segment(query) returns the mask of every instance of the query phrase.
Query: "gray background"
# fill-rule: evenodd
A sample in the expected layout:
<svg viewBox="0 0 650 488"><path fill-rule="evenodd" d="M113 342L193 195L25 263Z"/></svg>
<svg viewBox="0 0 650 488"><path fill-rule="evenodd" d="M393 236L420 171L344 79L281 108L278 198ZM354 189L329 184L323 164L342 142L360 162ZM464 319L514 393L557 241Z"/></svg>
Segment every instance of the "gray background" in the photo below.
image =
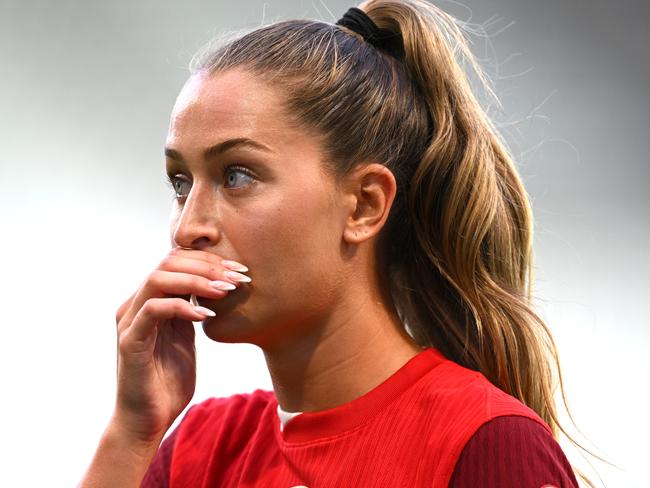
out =
<svg viewBox="0 0 650 488"><path fill-rule="evenodd" d="M257 26L262 21L305 16L334 22L353 3L340 1L246 1L230 7L225 1L0 1L0 179L2 335L0 359L3 398L0 414L3 423L1 486L71 486L79 480L112 410L115 381L115 312L168 250L167 224L171 195L163 182L163 145L171 106L186 77L189 58L203 43L222 30ZM488 107L507 140L529 191L535 212L536 298L539 310L555 334L561 354L569 400L580 429L623 470L595 464L609 486L648 487L647 460L648 350L648 227L649 82L648 25L650 9L648 1L468 0L435 3L483 35L474 35L472 47L492 79L503 108ZM199 361L197 393L193 401L271 385L261 355L253 346L216 344L197 334ZM570 459L583 467L584 461L563 442Z"/></svg>

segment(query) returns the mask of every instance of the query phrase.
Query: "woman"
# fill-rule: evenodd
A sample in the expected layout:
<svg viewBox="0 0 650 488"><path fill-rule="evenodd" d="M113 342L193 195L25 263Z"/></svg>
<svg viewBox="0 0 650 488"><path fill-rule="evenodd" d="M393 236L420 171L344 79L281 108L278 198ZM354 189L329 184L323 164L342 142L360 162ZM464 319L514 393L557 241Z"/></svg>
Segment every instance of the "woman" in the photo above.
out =
<svg viewBox="0 0 650 488"><path fill-rule="evenodd" d="M558 428L552 392L557 355L547 328L531 308L532 216L525 190L503 143L476 100L453 52L462 51L480 75L460 31L448 15L422 0L389 1L369 0L334 24L302 20L281 22L258 29L199 55L173 109L166 147L167 171L176 196L171 227L171 251L117 312L118 384L114 413L81 486L429 487L577 487L574 473L554 438ZM206 400L190 408L177 429L160 444L166 431L191 400L195 387L194 321L203 321L203 330L213 341L254 343L264 352L274 389Z"/></svg>

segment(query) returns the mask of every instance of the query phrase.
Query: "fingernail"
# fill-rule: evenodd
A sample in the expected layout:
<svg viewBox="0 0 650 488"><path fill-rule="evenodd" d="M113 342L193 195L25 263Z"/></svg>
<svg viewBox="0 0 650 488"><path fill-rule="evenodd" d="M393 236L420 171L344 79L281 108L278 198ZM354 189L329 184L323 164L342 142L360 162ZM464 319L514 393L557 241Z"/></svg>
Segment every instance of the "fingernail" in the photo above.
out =
<svg viewBox="0 0 650 488"><path fill-rule="evenodd" d="M216 281L210 281L209 285L210 284L213 287L218 290L225 291L234 290L238 287L232 283L227 282L219 280L214 280Z"/></svg>
<svg viewBox="0 0 650 488"><path fill-rule="evenodd" d="M248 276L242 274L235 271L225 271L224 274L227 277L235 281L240 282L251 282L251 278Z"/></svg>
<svg viewBox="0 0 650 488"><path fill-rule="evenodd" d="M215 312L207 308L200 306L195 306L194 309L197 312L203 315L209 316L212 317L216 316Z"/></svg>
<svg viewBox="0 0 650 488"><path fill-rule="evenodd" d="M230 269L234 271L244 272L248 272L248 268L244 265L235 261L229 260L222 260L222 265L225 267Z"/></svg>

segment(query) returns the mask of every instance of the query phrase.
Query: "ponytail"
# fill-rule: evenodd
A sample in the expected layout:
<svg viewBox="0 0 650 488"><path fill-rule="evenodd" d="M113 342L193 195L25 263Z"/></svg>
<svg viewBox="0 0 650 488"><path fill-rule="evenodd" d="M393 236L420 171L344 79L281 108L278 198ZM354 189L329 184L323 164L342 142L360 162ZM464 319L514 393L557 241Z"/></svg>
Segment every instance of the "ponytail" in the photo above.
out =
<svg viewBox="0 0 650 488"><path fill-rule="evenodd" d="M491 93L488 83L453 17L424 0L368 0L360 6L377 26L402 37L404 60L379 50L345 27L312 20L289 20L265 26L202 53L192 61L192 71L216 72L242 66L282 91L290 111L298 123L321 135L332 174L342 176L361 161L381 161L395 174L398 191L378 241L380 271L389 286L395 306L407 330L421 346L434 346L452 361L482 373L490 382L533 409L551 428L556 438L560 429L575 445L592 454L573 440L560 425L553 396L557 379L564 399L559 357L550 331L532 307L533 257L533 220L530 202L512 159L498 133L475 97L467 76L457 59L457 52L469 63L482 85ZM576 470L591 487L591 482Z"/></svg>
<svg viewBox="0 0 650 488"><path fill-rule="evenodd" d="M514 164L497 131L480 106L456 57L458 49L490 93L487 80L454 19L438 8L422 0L367 1L364 10L378 26L400 34L405 47L405 63L436 125L436 129L408 185L407 221L411 223L414 237L409 248L400 250L408 259L401 260L392 296L417 342L434 346L455 362L480 372L495 385L531 408L550 426L556 438L560 429L577 446L592 454L572 439L559 423L554 397L557 379L568 412L557 348L549 329L532 307L533 265L533 216L528 197ZM585 475L576 470L584 481L594 486Z"/></svg>
<svg viewBox="0 0 650 488"><path fill-rule="evenodd" d="M382 28L398 29L403 38L407 67L436 126L408 185L406 219L412 227L413 239L401 263L400 284L394 291L402 314L419 341L433 345L459 364L481 372L494 384L532 408L555 430L557 425L552 397L551 368L547 355L557 359L550 332L531 307L532 243L533 224L531 208L526 193L512 161L474 96L466 77L456 60L448 39L464 53L467 59L473 60L459 29L448 15L423 0L366 2L367 14Z"/></svg>

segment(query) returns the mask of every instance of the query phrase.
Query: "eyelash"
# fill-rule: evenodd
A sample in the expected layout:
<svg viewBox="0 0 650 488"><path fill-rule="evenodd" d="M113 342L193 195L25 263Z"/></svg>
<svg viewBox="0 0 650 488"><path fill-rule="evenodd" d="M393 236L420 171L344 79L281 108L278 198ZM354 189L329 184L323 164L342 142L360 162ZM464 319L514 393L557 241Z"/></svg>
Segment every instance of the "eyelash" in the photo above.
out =
<svg viewBox="0 0 650 488"><path fill-rule="evenodd" d="M233 165L228 165L224 167L224 178L231 170L235 170L245 174L253 181L243 187L239 188L228 188L231 190L241 190L250 185L254 184L257 180L255 175L252 171L245 167L235 164L231 164Z"/></svg>
<svg viewBox="0 0 650 488"><path fill-rule="evenodd" d="M240 188L227 188L230 190L237 191L242 190L246 187L255 183L256 181L255 175L248 169L242 166L232 164L224 167L224 176L228 174L228 172L232 170L236 170L247 175L254 180L250 182L250 183ZM174 184L177 180L188 181L181 178L177 178L178 174L174 175L167 173L166 176L166 182L167 186L171 189L175 196L176 200L181 200L186 198L186 196L178 196L176 193L176 189Z"/></svg>

